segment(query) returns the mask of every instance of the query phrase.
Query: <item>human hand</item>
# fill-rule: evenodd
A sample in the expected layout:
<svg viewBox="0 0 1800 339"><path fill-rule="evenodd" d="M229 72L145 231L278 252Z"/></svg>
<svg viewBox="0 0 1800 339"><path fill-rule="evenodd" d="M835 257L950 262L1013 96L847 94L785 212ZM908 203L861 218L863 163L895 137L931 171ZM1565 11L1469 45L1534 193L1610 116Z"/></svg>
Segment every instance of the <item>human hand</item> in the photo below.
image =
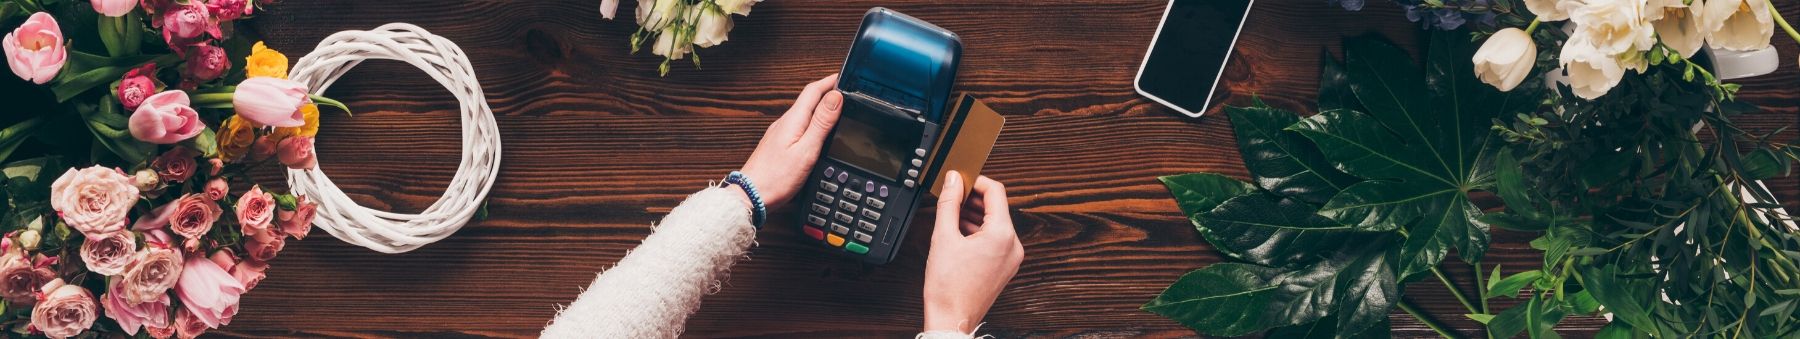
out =
<svg viewBox="0 0 1800 339"><path fill-rule="evenodd" d="M924 287L924 331L953 331L966 334L978 325L997 297L1017 271L1024 253L1011 219L1005 190L1002 184L984 176L977 178L972 191L980 197L963 198L963 176L952 171L944 176L944 183L938 203L937 216L926 268Z"/></svg>
<svg viewBox="0 0 1800 339"><path fill-rule="evenodd" d="M793 198L801 188L818 157L825 139L838 119L843 100L841 93L834 89L839 75L834 74L807 85L787 112L770 126L744 166L740 170L758 189L768 208L772 210L783 206Z"/></svg>

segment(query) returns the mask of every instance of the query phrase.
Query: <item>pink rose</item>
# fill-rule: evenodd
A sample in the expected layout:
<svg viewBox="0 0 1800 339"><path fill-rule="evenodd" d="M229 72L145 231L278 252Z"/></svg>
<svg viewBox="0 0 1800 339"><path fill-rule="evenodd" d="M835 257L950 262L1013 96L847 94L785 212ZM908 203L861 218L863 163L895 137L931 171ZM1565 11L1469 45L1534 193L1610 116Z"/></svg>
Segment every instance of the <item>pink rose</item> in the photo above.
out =
<svg viewBox="0 0 1800 339"><path fill-rule="evenodd" d="M65 283L59 278L46 283L40 291L44 294L31 312L30 326L50 338L66 338L75 336L92 326L97 317L97 306L93 296L88 290L79 286Z"/></svg>
<svg viewBox="0 0 1800 339"><path fill-rule="evenodd" d="M304 239L309 233L312 227L312 222L316 215L317 203L308 201L307 196L298 196L296 200L296 208L292 211L279 211L277 217L279 226L282 232L287 235L292 236L296 239Z"/></svg>
<svg viewBox="0 0 1800 339"><path fill-rule="evenodd" d="M158 23L162 26L165 43L170 46L181 46L204 40L207 34L214 38L221 37L220 27L202 1L189 1L185 4L178 2L167 5Z"/></svg>
<svg viewBox="0 0 1800 339"><path fill-rule="evenodd" d="M208 329L208 324L202 321L191 311L187 308L182 308L177 311L177 315L175 321L175 331L179 338L186 339L192 339L197 338Z"/></svg>
<svg viewBox="0 0 1800 339"><path fill-rule="evenodd" d="M306 124L301 108L310 102L305 85L292 80L269 77L254 77L245 80L237 86L234 93L233 104L238 115L255 124L278 127L298 127Z"/></svg>
<svg viewBox="0 0 1800 339"><path fill-rule="evenodd" d="M94 10L100 14L109 17L117 17L124 16L137 6L137 1L133 0L93 0L91 4Z"/></svg>
<svg viewBox="0 0 1800 339"><path fill-rule="evenodd" d="M7 34L0 43L3 47L7 61L13 73L23 79L40 85L48 82L58 74L66 62L67 54L63 35L57 22L49 13L37 12L11 33Z"/></svg>
<svg viewBox="0 0 1800 339"><path fill-rule="evenodd" d="M267 262L275 258L280 251L285 247L285 237L270 231L265 231L252 234L246 231L245 247L249 258L256 261Z"/></svg>
<svg viewBox="0 0 1800 339"><path fill-rule="evenodd" d="M169 90L150 96L133 112L128 121L128 129L135 139L154 144L171 144L189 139L200 134L205 128L196 111L190 107L190 101L186 92L178 90Z"/></svg>
<svg viewBox="0 0 1800 339"><path fill-rule="evenodd" d="M185 55L186 61L182 73L184 79L183 88L190 89L192 85L216 79L223 75L232 65L229 57L224 49L216 46L202 44L193 46Z"/></svg>
<svg viewBox="0 0 1800 339"><path fill-rule="evenodd" d="M43 266L37 265L25 256L23 252L15 249L10 251L5 255L0 257L0 296L13 305L27 305L36 301L36 294L44 283L54 278L54 274L47 265Z"/></svg>
<svg viewBox="0 0 1800 339"><path fill-rule="evenodd" d="M209 231L222 215L223 209L213 200L207 199L204 194L188 194L171 203L176 205L170 219L170 230L188 239L197 239L202 237Z"/></svg>
<svg viewBox="0 0 1800 339"><path fill-rule="evenodd" d="M265 273L268 267L268 263L252 260L245 260L238 263L229 270L233 277L243 284L247 290L253 289L266 277Z"/></svg>
<svg viewBox="0 0 1800 339"><path fill-rule="evenodd" d="M107 276L116 275L124 271L126 265L136 256L136 240L130 231L119 231L96 237L87 237L80 248L80 255L89 271Z"/></svg>
<svg viewBox="0 0 1800 339"><path fill-rule="evenodd" d="M238 199L234 211L238 218L239 224L243 227L242 232L245 236L262 233L267 233L273 219L273 211L276 206L273 195L265 192L258 186L254 186Z"/></svg>
<svg viewBox="0 0 1800 339"><path fill-rule="evenodd" d="M150 337L158 339L165 339L173 337L176 331L175 324L169 324L169 326L154 326L146 325L144 326L146 331Z"/></svg>
<svg viewBox="0 0 1800 339"><path fill-rule="evenodd" d="M151 168L155 169L159 178L166 182L184 182L193 175L197 167L196 153L184 147L177 147L152 160Z"/></svg>
<svg viewBox="0 0 1800 339"><path fill-rule="evenodd" d="M313 169L316 165L316 158L314 152L314 137L296 136L287 138L279 142L277 149L280 162L292 169Z"/></svg>
<svg viewBox="0 0 1800 339"><path fill-rule="evenodd" d="M132 303L126 300L122 282L115 281L110 284L107 292L101 296L101 303L107 317L112 319L120 325L127 334L136 335L140 327L149 328L154 337L155 329L162 328L172 329L169 324L170 316L168 312L170 300L167 293L159 294L157 299L143 303Z"/></svg>
<svg viewBox="0 0 1800 339"><path fill-rule="evenodd" d="M176 285L182 274L184 261L181 254L166 243L151 243L149 239L155 239L160 231L152 231L147 237L147 245L137 253L131 264L117 278L123 286L121 288L126 300L133 304L152 302L166 295L167 291ZM160 236L166 238L166 234Z"/></svg>
<svg viewBox="0 0 1800 339"><path fill-rule="evenodd" d="M134 111L150 96L156 93L157 84L154 77L157 65L153 63L148 63L129 71L122 77L119 86L114 90L116 96L127 111Z"/></svg>
<svg viewBox="0 0 1800 339"><path fill-rule="evenodd" d="M191 257L186 260L176 290L176 294L196 320L205 324L207 328L217 328L221 325L228 324L236 312L240 297L245 290L244 285L213 261L203 257ZM183 328L189 326L177 326Z"/></svg>
<svg viewBox="0 0 1800 339"><path fill-rule="evenodd" d="M99 166L94 166L79 170L70 169L51 184L51 205L67 225L91 237L122 230L126 222L126 217L138 197L138 189L132 185L131 179L118 170Z"/></svg>
<svg viewBox="0 0 1800 339"><path fill-rule="evenodd" d="M228 193L229 187L228 183L222 178L214 178L209 180L205 187L204 193L207 199L213 201L219 201L224 199Z"/></svg>
<svg viewBox="0 0 1800 339"><path fill-rule="evenodd" d="M280 140L266 136L258 139L251 145L250 157L252 161L262 161L278 154L278 144Z"/></svg>
<svg viewBox="0 0 1800 339"><path fill-rule="evenodd" d="M252 14L253 7L248 0L213 0L207 5L211 14L221 21L230 21Z"/></svg>

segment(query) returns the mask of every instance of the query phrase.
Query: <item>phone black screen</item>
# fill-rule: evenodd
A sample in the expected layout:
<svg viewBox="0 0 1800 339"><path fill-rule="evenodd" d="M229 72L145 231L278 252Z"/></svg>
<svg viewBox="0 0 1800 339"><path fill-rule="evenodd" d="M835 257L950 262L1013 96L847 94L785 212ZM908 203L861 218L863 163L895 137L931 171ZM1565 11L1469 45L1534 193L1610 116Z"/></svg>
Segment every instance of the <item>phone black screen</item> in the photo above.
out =
<svg viewBox="0 0 1800 339"><path fill-rule="evenodd" d="M1137 84L1142 91L1189 112L1203 112L1216 82L1229 55L1234 40L1252 0L1177 0L1171 2L1167 15L1146 59Z"/></svg>
<svg viewBox="0 0 1800 339"><path fill-rule="evenodd" d="M869 172L874 175L893 181L904 167L904 163L918 145L925 126L916 120L906 119L876 110L859 101L847 98L843 104L841 114L827 150L828 156Z"/></svg>

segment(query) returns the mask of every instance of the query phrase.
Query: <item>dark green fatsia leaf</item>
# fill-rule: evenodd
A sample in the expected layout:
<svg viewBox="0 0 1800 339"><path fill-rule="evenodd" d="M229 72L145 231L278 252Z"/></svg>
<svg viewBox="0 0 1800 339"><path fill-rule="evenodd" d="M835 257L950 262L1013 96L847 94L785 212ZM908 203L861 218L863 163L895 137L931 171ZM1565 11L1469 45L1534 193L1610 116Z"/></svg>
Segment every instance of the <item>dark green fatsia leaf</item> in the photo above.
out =
<svg viewBox="0 0 1800 339"><path fill-rule="evenodd" d="M1333 339L1337 338L1360 339L1382 339L1391 338L1391 326L1385 318L1380 322L1359 333L1349 334L1340 333L1337 329L1336 315L1326 317L1312 323L1292 326L1281 327L1270 330L1264 334L1265 338L1302 339Z"/></svg>
<svg viewBox="0 0 1800 339"><path fill-rule="evenodd" d="M1315 206L1324 204L1345 187L1355 183L1357 179L1334 168L1327 162L1310 140L1296 133L1282 130L1301 119L1294 113L1261 105L1254 107L1227 107L1226 111L1232 122L1240 152L1258 187L1282 196L1295 198Z"/></svg>
<svg viewBox="0 0 1800 339"><path fill-rule="evenodd" d="M1408 238L1399 256L1403 277L1435 266L1453 246L1460 250L1465 261L1479 261L1488 246L1488 226L1480 220L1482 211L1467 200L1467 192L1492 185L1491 164L1481 158L1483 147L1489 143L1493 118L1530 110L1537 104L1527 91L1501 93L1477 81L1466 58L1472 47L1456 33L1437 33L1432 37L1427 68L1423 70L1411 63L1406 51L1378 39L1362 38L1346 40L1345 53L1351 89L1368 113L1343 110L1325 111L1289 127L1314 141L1325 156L1347 173L1369 180L1349 186L1320 209L1319 214L1364 230L1377 231L1404 228Z"/></svg>
<svg viewBox="0 0 1800 339"><path fill-rule="evenodd" d="M1143 309L1177 321L1188 327L1207 334L1225 336L1240 336L1268 328L1265 323L1261 306L1269 304L1280 287L1268 284L1269 278L1280 273L1275 269L1247 264L1219 263L1186 274L1160 294L1157 298L1142 306Z"/></svg>
<svg viewBox="0 0 1800 339"><path fill-rule="evenodd" d="M1201 213L1210 211L1226 200L1253 192L1255 187L1247 183L1218 174L1208 173L1194 173L1188 174L1159 177L1158 179L1167 187L1186 217L1192 217Z"/></svg>
<svg viewBox="0 0 1800 339"><path fill-rule="evenodd" d="M1343 64L1335 59L1328 50L1321 50L1320 57L1320 65L1321 69L1319 95L1317 100L1318 110L1322 111L1342 109L1353 110L1363 110L1363 107L1350 89L1349 75L1345 70Z"/></svg>
<svg viewBox="0 0 1800 339"><path fill-rule="evenodd" d="M1298 325L1316 321L1329 315L1337 315L1335 327L1346 334L1361 332L1381 322L1400 295L1390 264L1386 262L1389 252L1385 243L1392 234L1363 234L1356 246L1347 246L1330 259L1291 269L1235 263L1216 264L1188 273L1142 309L1173 319L1207 335L1238 336L1276 327Z"/></svg>
<svg viewBox="0 0 1800 339"><path fill-rule="evenodd" d="M1329 251L1337 250L1343 242L1352 238L1350 227L1317 215L1311 206L1289 198L1282 198L1265 192L1236 197L1218 205L1214 210L1194 215L1191 219L1203 237L1219 251L1233 258L1262 265L1278 267L1305 263L1329 255Z"/></svg>

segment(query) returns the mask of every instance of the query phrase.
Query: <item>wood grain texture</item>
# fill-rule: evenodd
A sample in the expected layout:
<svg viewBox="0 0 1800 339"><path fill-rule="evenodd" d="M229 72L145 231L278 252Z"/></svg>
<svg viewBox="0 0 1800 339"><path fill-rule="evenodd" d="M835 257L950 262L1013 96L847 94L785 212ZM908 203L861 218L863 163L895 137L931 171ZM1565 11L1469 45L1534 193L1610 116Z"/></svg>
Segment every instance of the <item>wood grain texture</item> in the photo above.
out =
<svg viewBox="0 0 1800 339"><path fill-rule="evenodd" d="M408 21L455 41L468 53L497 116L506 152L487 218L444 241L404 255L382 255L322 236L290 244L230 326L216 333L240 336L369 337L532 337L596 275L648 234L650 225L685 196L740 165L767 124L788 106L801 86L837 70L862 12L873 5L890 7L958 32L966 46L958 89L978 96L1010 120L983 173L1007 183L1028 258L982 327L1000 336L1185 337L1196 333L1136 308L1184 273L1221 260L1203 243L1153 177L1201 170L1246 177L1223 114L1189 119L1135 94L1130 83L1164 6L1162 1L767 1L739 20L728 44L703 50L704 71L678 63L666 79L655 76L657 56L627 54L634 2L627 1L616 22L599 19L596 0L519 1L319 0L279 3L254 24L271 45L296 59L332 32ZM867 336L906 337L917 331L926 231L913 232L897 263L869 267L826 254L791 230L795 214L777 214L755 248L689 323L688 336L840 337ZM318 144L323 169L362 205L419 212L437 198L456 167L460 138L454 99L423 74L399 62L365 62L328 92L357 110L356 116L326 115ZM1318 0L1259 1L1228 68L1218 103L1246 105L1254 94L1281 108L1311 112L1321 50L1335 50L1341 37L1375 31L1414 47L1419 34L1390 3L1372 2L1364 12L1349 13ZM1800 74L1790 62L1778 74L1744 81L1743 99L1763 105L1766 112L1742 118L1749 128L1770 130L1795 123ZM1409 285L1406 295L1468 335L1481 333L1439 283L1428 281ZM1486 261L1521 270L1538 261L1524 233L1500 233ZM1432 336L1420 323L1397 311L1392 316L1396 337ZM1604 323L1596 319L1572 319L1564 322L1565 335L1586 337ZM1800 188L1788 178L1772 187L1793 207ZM1793 61L1799 46L1778 36L1783 61ZM1467 282L1466 265L1446 265L1447 272ZM1778 1L1786 13L1800 13L1800 1ZM265 184L282 181L271 171L258 177Z"/></svg>

